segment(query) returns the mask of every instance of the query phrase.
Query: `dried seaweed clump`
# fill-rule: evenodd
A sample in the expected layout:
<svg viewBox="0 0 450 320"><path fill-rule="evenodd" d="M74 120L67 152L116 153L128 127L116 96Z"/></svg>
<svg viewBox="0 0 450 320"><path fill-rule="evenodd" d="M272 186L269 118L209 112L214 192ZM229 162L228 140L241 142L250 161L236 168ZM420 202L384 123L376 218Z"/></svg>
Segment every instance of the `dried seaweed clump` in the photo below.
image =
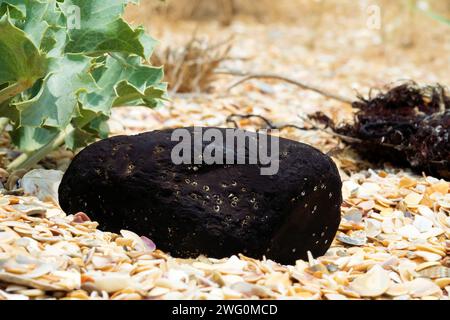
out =
<svg viewBox="0 0 450 320"><path fill-rule="evenodd" d="M450 99L447 89L440 85L421 87L414 83L405 83L367 99L360 97L358 101L353 103L353 107L358 110L355 115L354 123L348 123L336 125L326 116L319 114L312 116L325 123L343 137L344 142L354 147L356 151L369 160L375 162L390 162L396 165L412 167L414 170L450 180L450 139L449 135L450 123Z"/></svg>

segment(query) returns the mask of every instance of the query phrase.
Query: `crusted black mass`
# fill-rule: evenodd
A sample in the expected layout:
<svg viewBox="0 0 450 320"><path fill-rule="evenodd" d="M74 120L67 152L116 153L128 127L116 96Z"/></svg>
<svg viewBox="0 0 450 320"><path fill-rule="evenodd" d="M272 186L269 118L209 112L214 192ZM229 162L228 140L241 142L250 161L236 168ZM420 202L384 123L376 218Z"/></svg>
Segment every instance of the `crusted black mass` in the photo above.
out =
<svg viewBox="0 0 450 320"><path fill-rule="evenodd" d="M148 237L155 241L159 249L166 251L177 257L195 257L201 254L218 258L240 253L257 258L266 257L285 264L293 264L298 259L306 259L308 250L315 256L323 255L331 244L340 223L341 181L337 168L331 159L313 147L287 139L279 138L279 171L273 175L261 175L261 164L173 164L171 154L178 141L171 141L172 129L150 132L134 136L116 136L90 145L76 156L64 176L59 188L59 198L62 209L69 214L84 212L99 223L102 229L113 232L127 229ZM194 128L185 128L193 136ZM226 129L216 128L225 134ZM204 141L203 148L209 144Z"/></svg>

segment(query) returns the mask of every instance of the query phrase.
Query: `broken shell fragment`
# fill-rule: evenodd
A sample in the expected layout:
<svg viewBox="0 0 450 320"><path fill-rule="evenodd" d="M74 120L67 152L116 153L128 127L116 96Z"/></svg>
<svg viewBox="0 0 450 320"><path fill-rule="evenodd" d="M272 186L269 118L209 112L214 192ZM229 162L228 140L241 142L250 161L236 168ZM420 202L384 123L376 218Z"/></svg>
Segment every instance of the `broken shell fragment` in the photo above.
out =
<svg viewBox="0 0 450 320"><path fill-rule="evenodd" d="M356 292L363 297L375 297L383 295L387 291L391 284L391 281L389 276L389 272L385 270L379 265L375 265L365 274L357 277L350 283L350 288Z"/></svg>
<svg viewBox="0 0 450 320"><path fill-rule="evenodd" d="M441 288L432 281L428 279L422 278L417 278L405 284L408 289L409 294L413 297L418 298L435 295L439 296L442 295Z"/></svg>
<svg viewBox="0 0 450 320"><path fill-rule="evenodd" d="M336 239L346 244L356 246L361 246L365 244L367 240L367 239L364 232L360 232L358 233L356 232L349 236L343 233L339 233L336 237Z"/></svg>

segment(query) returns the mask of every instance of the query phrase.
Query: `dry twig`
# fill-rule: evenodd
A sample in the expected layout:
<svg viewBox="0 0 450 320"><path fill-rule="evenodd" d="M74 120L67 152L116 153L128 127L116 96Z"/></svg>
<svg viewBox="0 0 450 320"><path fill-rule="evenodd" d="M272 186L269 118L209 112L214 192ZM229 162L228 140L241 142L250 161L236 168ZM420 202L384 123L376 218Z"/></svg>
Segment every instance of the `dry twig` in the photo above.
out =
<svg viewBox="0 0 450 320"><path fill-rule="evenodd" d="M216 73L219 74L224 74L238 76L242 76L242 78L231 85L226 89L227 92L241 84L249 80L254 79L273 79L283 81L298 86L303 89L312 91L329 98L348 104L352 104L353 101L350 99L327 91L309 84L306 84L297 80L277 74L265 73L244 73L236 71L228 70L217 70Z"/></svg>

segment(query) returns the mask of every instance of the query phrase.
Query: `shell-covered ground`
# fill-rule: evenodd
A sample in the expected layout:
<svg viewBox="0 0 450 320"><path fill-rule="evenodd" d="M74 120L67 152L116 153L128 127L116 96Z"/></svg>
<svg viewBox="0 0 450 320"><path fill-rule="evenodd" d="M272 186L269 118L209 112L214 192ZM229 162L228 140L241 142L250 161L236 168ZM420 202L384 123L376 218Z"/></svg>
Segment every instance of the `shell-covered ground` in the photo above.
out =
<svg viewBox="0 0 450 320"><path fill-rule="evenodd" d="M382 168L371 166L346 149L335 151L343 146L336 138L323 131L288 129L280 131L281 136L308 143L326 152L332 151L343 180L342 222L335 240L326 255L284 266L269 260L254 260L241 255L219 260L202 257L195 259L178 259L156 249L151 241L129 231L114 234L97 230L98 225L82 215L67 216L51 201L43 202L32 196L0 195L0 299L288 299L450 299L450 182L386 165ZM154 29L161 43L182 43L191 36L190 31L197 27L197 34L223 39L234 34L231 59L222 63L221 68L245 72L274 73L281 74L355 100L356 91L366 95L370 89L405 79L412 79L420 83L450 83L449 66L450 35L448 27L428 20L422 22L428 29L413 39L414 43L402 46L399 39L386 37L378 30L371 30L357 15L328 15L322 16L323 21L315 26L315 34L311 35L310 26L277 23L263 24L241 19L224 28L215 22L183 22ZM352 110L348 105L283 82L272 80L251 80L227 91L238 78L224 75L214 81L212 93L173 95L165 107L154 110L139 108L115 109L110 125L113 134L131 134L160 128L196 125L231 126L225 120L232 114L259 114L269 119L275 124L295 124L302 127L305 114L320 110L337 119L350 119ZM47 162L64 171L70 160L70 152L57 152ZM237 119L238 126L256 130L265 124L259 119Z"/></svg>

